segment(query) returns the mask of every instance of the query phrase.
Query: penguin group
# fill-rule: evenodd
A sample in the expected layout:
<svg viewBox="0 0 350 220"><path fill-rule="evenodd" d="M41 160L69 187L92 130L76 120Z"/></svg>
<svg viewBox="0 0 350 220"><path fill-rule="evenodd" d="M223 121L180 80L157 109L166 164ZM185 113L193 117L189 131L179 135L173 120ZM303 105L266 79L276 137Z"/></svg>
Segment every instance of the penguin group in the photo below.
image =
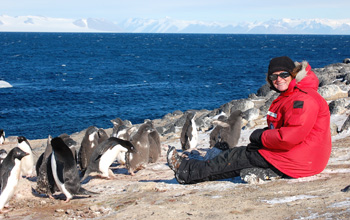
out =
<svg viewBox="0 0 350 220"><path fill-rule="evenodd" d="M97 193L86 190L82 187L83 181L87 179L90 175L96 174L97 177L105 179L112 179L117 178L110 168L113 163L126 168L130 175L135 175L135 172L145 167L149 163L155 163L161 155L161 150L160 137L153 125L152 121L147 121L139 126L133 126L132 124L118 118L111 121L114 125L112 134L109 137L104 129L93 126L88 127L82 140L80 146L67 134L62 134L56 137L48 136L44 152L39 156L35 163L33 150L28 140L23 136L17 136L17 145L8 152L4 149L0 149L0 213L4 212L17 187L19 180L23 177L28 179L36 177L36 187L32 188L32 191L35 196L47 196L52 199L56 193L63 194L65 198L64 202L68 202L76 196L87 196L89 197ZM0 144L4 146L5 140L5 132L1 128L0 133Z"/></svg>
<svg viewBox="0 0 350 220"><path fill-rule="evenodd" d="M0 185L1 189L0 202L0 212L4 209L13 195L21 177L31 178L36 176L36 186L32 190L33 194L41 196L45 195L53 199L57 193L64 195L64 202L68 202L76 196L92 196L97 193L86 190L81 186L91 178L115 179L117 177L111 168L113 164L126 169L128 174L133 176L140 170L145 168L148 164L157 162L161 155L161 149L160 136L150 119L139 125L133 125L128 121L118 118L111 120L114 129L109 136L104 129L93 126L88 127L84 132L80 145L67 134L62 134L56 137L48 136L44 152L38 158L36 162L30 142L23 136L17 137L17 146L8 152L0 148ZM212 123L217 126L210 133L210 147L214 146L218 143L226 143L233 147L237 144L241 128L242 111L233 111L229 117L220 117ZM197 126L195 120L196 112L187 112L180 136L181 148L185 151L195 149L198 143L198 135ZM0 129L0 144L5 145L5 131Z"/></svg>

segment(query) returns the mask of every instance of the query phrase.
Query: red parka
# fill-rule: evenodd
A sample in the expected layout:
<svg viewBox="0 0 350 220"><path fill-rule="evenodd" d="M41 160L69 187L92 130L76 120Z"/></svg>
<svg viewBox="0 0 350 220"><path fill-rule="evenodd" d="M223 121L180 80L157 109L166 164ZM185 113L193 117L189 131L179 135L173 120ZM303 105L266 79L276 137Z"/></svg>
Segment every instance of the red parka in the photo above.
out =
<svg viewBox="0 0 350 220"><path fill-rule="evenodd" d="M288 87L287 91L283 92L274 100L269 109L267 117L267 122L269 129L263 132L261 139L264 147L258 151L266 160L279 170L290 177L297 178L311 176L319 173L323 171L327 164L330 156L331 150L330 115L328 104L321 95L317 92L319 81L315 73L311 70L311 66L305 61L297 65L302 65L302 69L298 73L295 79L292 80Z"/></svg>

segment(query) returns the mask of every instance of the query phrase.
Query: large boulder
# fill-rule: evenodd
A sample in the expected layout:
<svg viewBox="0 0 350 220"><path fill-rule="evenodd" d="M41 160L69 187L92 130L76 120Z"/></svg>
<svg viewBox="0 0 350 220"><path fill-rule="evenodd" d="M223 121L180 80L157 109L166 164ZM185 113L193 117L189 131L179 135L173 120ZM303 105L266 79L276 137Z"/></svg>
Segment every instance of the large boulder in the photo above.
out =
<svg viewBox="0 0 350 220"><path fill-rule="evenodd" d="M344 91L342 91L338 85L327 85L319 88L318 91L321 96L327 100L333 100L346 97L348 96L348 93Z"/></svg>

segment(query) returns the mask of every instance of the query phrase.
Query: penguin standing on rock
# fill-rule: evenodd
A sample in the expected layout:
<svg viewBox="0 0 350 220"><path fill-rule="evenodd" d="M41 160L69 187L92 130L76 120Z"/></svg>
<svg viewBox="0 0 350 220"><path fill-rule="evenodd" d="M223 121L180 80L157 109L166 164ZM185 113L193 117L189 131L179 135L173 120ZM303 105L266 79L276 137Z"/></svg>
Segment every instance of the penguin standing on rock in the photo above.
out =
<svg viewBox="0 0 350 220"><path fill-rule="evenodd" d="M76 161L77 163L77 142L72 139L68 134L65 133L58 136L61 138L62 138L62 139L71 150Z"/></svg>
<svg viewBox="0 0 350 220"><path fill-rule="evenodd" d="M18 139L18 146L19 148L27 153L29 155L22 159L21 165L22 175L27 177L33 177L34 175L34 159L32 150L31 146L28 141L24 136L20 136L16 139Z"/></svg>
<svg viewBox="0 0 350 220"><path fill-rule="evenodd" d="M223 146L227 146L228 148L232 148L236 146L238 143L240 136L241 132L242 118L243 115L241 110L236 110L231 113L229 117L225 120L214 120L212 123L217 126L213 131L216 130L216 143L211 143L210 142L210 147L213 147L213 144L216 145L214 144L220 143L219 145ZM211 140L214 135L211 134Z"/></svg>
<svg viewBox="0 0 350 220"><path fill-rule="evenodd" d="M87 168L91 156L93 152L95 147L100 143L107 139L108 139L108 137L106 133L103 129L98 129L98 128L94 126L90 126L86 131L82 141L81 146L78 153L78 161L81 170L83 174Z"/></svg>
<svg viewBox="0 0 350 220"><path fill-rule="evenodd" d="M2 129L0 129L0 145L4 143L5 141L5 131Z"/></svg>
<svg viewBox="0 0 350 220"><path fill-rule="evenodd" d="M21 176L21 161L24 157L28 155L29 154L17 147L14 147L8 154L1 165L0 172L0 186L1 190L0 201L0 213L3 212L3 209L8 202L12 197L13 195L19 180Z"/></svg>
<svg viewBox="0 0 350 220"><path fill-rule="evenodd" d="M198 135L197 128L194 118L195 120L196 113L194 112L189 112L186 117L186 120L183 126L180 138L181 146L182 146L182 150L186 150L193 149L197 146L198 140Z"/></svg>
<svg viewBox="0 0 350 220"><path fill-rule="evenodd" d="M114 174L109 168L110 166L121 152L128 152L137 153L134 147L130 141L128 141L113 137L109 138L97 146L94 151L91 157L90 162L84 175L80 182L82 182L88 177L90 173L95 172L99 174L103 178L109 179L114 178Z"/></svg>
<svg viewBox="0 0 350 220"><path fill-rule="evenodd" d="M220 115L217 119L212 122L212 124L216 125L215 128L211 131L209 141L209 148L210 148L214 147L216 143L220 141L221 137L220 135L220 131L222 128L222 127L217 125L218 123L218 121L223 122L227 121L227 116L225 115Z"/></svg>
<svg viewBox="0 0 350 220"><path fill-rule="evenodd" d="M161 147L160 138L159 134L154 127L152 121L147 121L147 123L148 123L152 126L153 130L154 131L150 132L148 136L150 148L149 146L149 163L155 163L161 155Z"/></svg>
<svg viewBox="0 0 350 220"><path fill-rule="evenodd" d="M149 160L149 149L150 145L149 143L148 136L153 130L152 126L148 123L143 123L140 127L134 136L132 137L131 142L136 149L136 152L127 152L126 155L126 166L129 172L133 177L134 174L135 176L134 171L139 170L143 168L148 164Z"/></svg>
<svg viewBox="0 0 350 220"><path fill-rule="evenodd" d="M117 136L120 135L120 131L124 130L129 127L125 125L125 124L120 118L116 118L116 119L110 121L113 123L113 130L111 136L112 137L114 137L121 138Z"/></svg>
<svg viewBox="0 0 350 220"><path fill-rule="evenodd" d="M41 194L46 194L51 198L53 198L53 193L54 193L60 190L58 188L53 177L51 165L51 160L52 148L51 143L52 137L49 135L47 142L47 145L45 151L40 156L37 161L36 165L37 181L36 180L37 185L35 191Z"/></svg>
<svg viewBox="0 0 350 220"><path fill-rule="evenodd" d="M77 165L72 152L70 148L66 144L60 137L55 137L57 138L52 139L51 143L52 147L51 162L52 173L57 186L60 190L66 197L65 202L69 202L73 197L75 195L90 195L94 193L88 191L81 187Z"/></svg>

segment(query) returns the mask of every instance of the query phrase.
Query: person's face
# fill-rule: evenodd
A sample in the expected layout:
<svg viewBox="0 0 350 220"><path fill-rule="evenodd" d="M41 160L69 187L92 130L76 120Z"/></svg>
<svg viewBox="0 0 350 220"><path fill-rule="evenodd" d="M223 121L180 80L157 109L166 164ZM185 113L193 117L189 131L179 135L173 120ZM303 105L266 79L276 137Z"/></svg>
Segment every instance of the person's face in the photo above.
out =
<svg viewBox="0 0 350 220"><path fill-rule="evenodd" d="M289 74L287 77L286 71L277 71L279 72L274 72L272 78L278 76L277 79L274 80L270 78L273 84L276 89L282 92L287 90L290 83L292 79L291 75L288 73ZM286 78L283 78L284 77Z"/></svg>

